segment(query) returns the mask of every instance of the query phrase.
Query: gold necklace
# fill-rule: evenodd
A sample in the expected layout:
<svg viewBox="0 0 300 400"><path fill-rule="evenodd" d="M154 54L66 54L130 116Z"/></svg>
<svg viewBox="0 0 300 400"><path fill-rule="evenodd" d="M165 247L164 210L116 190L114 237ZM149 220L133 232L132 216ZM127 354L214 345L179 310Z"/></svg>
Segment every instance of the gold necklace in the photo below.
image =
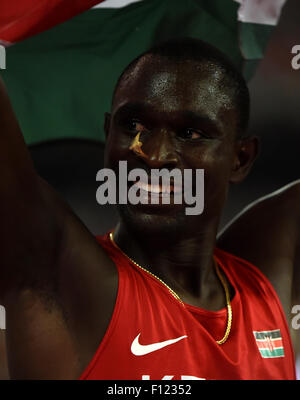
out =
<svg viewBox="0 0 300 400"><path fill-rule="evenodd" d="M226 328L225 333L222 339L215 341L220 345L226 342L229 336L231 328L232 322L232 310L230 301L230 297L228 287L225 280L221 274L217 263L215 260L215 264L217 275L221 282L224 289L225 293L227 308L227 324ZM125 253L123 252L115 242L113 236L113 232L110 232L109 237L113 245L128 259L135 265L155 278L167 288L173 297L175 297L184 307L184 303L176 292L167 285L164 281L154 274L145 268L140 265L132 259Z"/></svg>

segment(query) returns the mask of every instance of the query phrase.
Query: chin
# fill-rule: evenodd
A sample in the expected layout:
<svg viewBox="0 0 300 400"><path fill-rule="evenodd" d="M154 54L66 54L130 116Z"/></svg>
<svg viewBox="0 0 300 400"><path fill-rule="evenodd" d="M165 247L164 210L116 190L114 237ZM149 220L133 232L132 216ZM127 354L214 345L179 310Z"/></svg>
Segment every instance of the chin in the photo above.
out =
<svg viewBox="0 0 300 400"><path fill-rule="evenodd" d="M179 232L182 232L186 223L186 216L183 207L161 207L144 207L141 205L118 205L118 211L121 219L126 226L132 231L145 236L158 236L167 235L172 236L174 235L178 236Z"/></svg>

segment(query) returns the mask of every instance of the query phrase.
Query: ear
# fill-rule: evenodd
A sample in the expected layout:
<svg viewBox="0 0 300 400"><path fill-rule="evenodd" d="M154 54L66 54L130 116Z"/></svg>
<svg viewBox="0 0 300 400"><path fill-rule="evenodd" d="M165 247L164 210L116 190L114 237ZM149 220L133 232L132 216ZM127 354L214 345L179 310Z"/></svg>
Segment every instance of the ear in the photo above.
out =
<svg viewBox="0 0 300 400"><path fill-rule="evenodd" d="M104 124L104 126L105 136L107 140L107 138L109 134L111 118L111 114L107 112L105 112L104 117L105 117Z"/></svg>
<svg viewBox="0 0 300 400"><path fill-rule="evenodd" d="M258 137L254 136L243 139L238 140L236 144L236 152L234 162L230 179L230 183L238 183L244 180L250 171L253 164L259 152L260 146L260 141Z"/></svg>

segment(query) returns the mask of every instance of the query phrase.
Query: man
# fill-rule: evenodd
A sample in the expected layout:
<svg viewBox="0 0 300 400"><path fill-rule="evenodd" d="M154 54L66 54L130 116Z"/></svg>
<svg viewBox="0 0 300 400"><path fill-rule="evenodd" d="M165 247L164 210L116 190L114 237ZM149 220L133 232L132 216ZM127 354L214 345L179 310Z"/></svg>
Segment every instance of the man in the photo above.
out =
<svg viewBox="0 0 300 400"><path fill-rule="evenodd" d="M219 220L230 184L238 183L246 177L256 157L258 149L258 138L246 136L249 108L249 96L245 81L218 50L196 39L177 39L152 49L131 63L120 77L115 90L110 114L106 114L105 129L107 139L105 158L105 166L117 172L120 159L128 162L128 169L141 168L149 175L153 169L204 170L204 212L198 215L186 215L185 204L175 204L173 192L170 204L119 204L120 221L112 233L96 240L52 189L35 173L18 125L2 84L0 101L1 117L1 170L3 186L1 197L1 264L0 303L5 306L7 319L7 350L11 378L55 379L295 379L294 360L285 317L278 296L288 317L290 308L293 272L299 248L299 208L300 186L297 182L253 205L234 222L219 239L219 247L234 253L238 258L215 248ZM148 198L155 189L148 180L141 189Z"/></svg>

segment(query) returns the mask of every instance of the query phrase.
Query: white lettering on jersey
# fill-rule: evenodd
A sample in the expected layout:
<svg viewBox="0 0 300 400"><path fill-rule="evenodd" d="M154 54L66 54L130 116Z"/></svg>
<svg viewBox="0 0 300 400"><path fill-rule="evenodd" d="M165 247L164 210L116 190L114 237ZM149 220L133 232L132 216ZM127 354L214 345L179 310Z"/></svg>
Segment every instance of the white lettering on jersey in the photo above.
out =
<svg viewBox="0 0 300 400"><path fill-rule="evenodd" d="M207 380L204 378L200 378L195 376L181 375L181 380ZM174 375L166 375L162 377L161 380L172 380L174 377ZM150 375L142 375L142 380L150 380Z"/></svg>

